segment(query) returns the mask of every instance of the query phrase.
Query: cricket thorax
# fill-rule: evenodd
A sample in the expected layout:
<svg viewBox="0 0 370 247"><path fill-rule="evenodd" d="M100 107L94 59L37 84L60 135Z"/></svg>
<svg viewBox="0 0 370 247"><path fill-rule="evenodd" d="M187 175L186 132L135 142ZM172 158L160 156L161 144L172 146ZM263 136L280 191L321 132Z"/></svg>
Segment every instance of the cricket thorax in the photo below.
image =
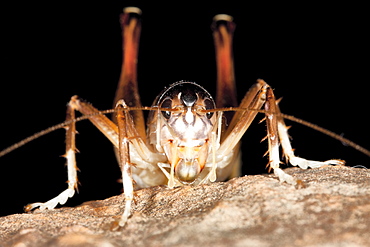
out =
<svg viewBox="0 0 370 247"><path fill-rule="evenodd" d="M156 120L160 131L155 135L156 140L157 150L165 153L171 166L173 167L176 178L183 183L192 183L197 177L204 167L210 150L211 133L214 128L216 120L216 114L212 112L207 112L206 110L214 109L215 105L214 101L210 94L202 87L194 83L181 81L173 84L162 92L157 99L154 104L163 110L164 107L170 110L158 112Z"/></svg>

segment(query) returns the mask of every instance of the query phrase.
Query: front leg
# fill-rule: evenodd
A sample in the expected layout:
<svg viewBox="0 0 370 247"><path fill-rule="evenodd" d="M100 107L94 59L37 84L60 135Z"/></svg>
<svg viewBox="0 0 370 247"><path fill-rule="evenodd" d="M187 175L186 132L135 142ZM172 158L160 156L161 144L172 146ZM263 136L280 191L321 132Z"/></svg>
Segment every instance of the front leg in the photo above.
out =
<svg viewBox="0 0 370 247"><path fill-rule="evenodd" d="M67 161L68 179L68 188L54 198L44 203L34 203L26 205L24 209L28 212L35 208L39 207L41 211L42 210L47 209L52 209L56 207L58 203L62 205L66 203L66 201L74 195L77 188L78 181L77 176L77 168L75 156L76 150L75 143L75 139L76 129L74 120L75 118L75 111L72 102L70 102L67 107L67 112L66 121L70 121L70 124L66 128L66 154L62 157L65 157Z"/></svg>
<svg viewBox="0 0 370 247"><path fill-rule="evenodd" d="M345 165L345 161L344 160L332 159L325 161L319 161L309 160L299 157L295 156L294 151L294 150L291 145L290 140L288 133L288 129L289 129L285 124L283 117L281 117L280 113L281 113L279 108L277 104L275 110L278 115L277 117L278 121L278 130L283 152L284 155L291 165L296 166L298 166L303 169L312 168L317 168L321 167L325 165Z"/></svg>
<svg viewBox="0 0 370 247"><path fill-rule="evenodd" d="M280 182L286 182L293 185L297 184L297 180L293 177L287 174L279 167L281 162L279 152L279 140L278 123L278 119L277 114L275 114L277 110L277 106L274 95L271 88L269 86L266 91L266 102L264 107L266 112L267 137L268 143L269 163L269 167L273 169L275 175L279 177Z"/></svg>
<svg viewBox="0 0 370 247"><path fill-rule="evenodd" d="M66 127L66 154L63 156L67 159L68 179L68 188L54 198L44 203L33 203L25 206L25 211L27 212L37 207L38 207L42 210L47 209L52 209L56 207L58 203L62 205L66 203L67 200L73 196L77 187L78 182L77 175L77 169L75 157L76 148L75 145L75 136L76 132L75 121L73 121L75 118L75 112L76 110L80 112L84 115L90 115L89 120L111 141L114 146L118 148L118 129L116 125L104 115L100 114L98 110L91 105L81 100L77 96L73 96L67 106L67 114L66 121L70 123Z"/></svg>
<svg viewBox="0 0 370 247"><path fill-rule="evenodd" d="M338 165L344 165L344 161L340 160L333 159L321 162L322 161L317 161L309 160L295 156L289 140L288 129L285 124L271 88L267 87L265 109L266 113L267 133L268 144L269 160L269 166L273 169L276 176L278 176L281 182L286 182L293 185L297 184L298 180L287 174L280 168L279 141L282 145L283 153L289 162L294 166L298 166L303 169L321 167L325 165L329 165L333 164Z"/></svg>

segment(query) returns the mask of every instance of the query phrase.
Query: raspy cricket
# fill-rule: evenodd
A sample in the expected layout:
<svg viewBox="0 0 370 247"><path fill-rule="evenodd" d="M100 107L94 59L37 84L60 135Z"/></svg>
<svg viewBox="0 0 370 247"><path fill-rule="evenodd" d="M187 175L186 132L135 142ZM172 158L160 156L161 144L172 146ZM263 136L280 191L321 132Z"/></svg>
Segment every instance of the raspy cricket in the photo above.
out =
<svg viewBox="0 0 370 247"><path fill-rule="evenodd" d="M132 203L134 203L134 189L143 188L159 185L166 185L170 188L185 185L198 185L211 182L222 181L239 175L241 163L240 156L240 140L258 114L265 114L268 148L266 153L269 157L268 166L278 179L293 186L302 182L284 172L279 166L283 157L292 165L303 169L320 167L326 165L344 165L344 160L329 158L325 161L314 161L295 156L288 134L288 128L285 124L284 117L325 133L369 155L369 151L340 136L304 121L281 113L272 88L263 80L258 80L246 93L239 105L236 99L232 47L233 32L235 27L231 15L215 15L212 26L216 54L217 74L217 92L215 100L202 85L191 81L177 81L165 88L155 99L151 107L142 107L138 88L136 64L141 26L141 10L137 8L126 8L121 18L123 41L123 59L121 76L114 101L114 110L100 111L77 96L73 96L68 104L66 121L36 134L2 151L0 157L43 135L60 128L66 128L66 152L64 156L67 160L68 178L68 188L46 202L31 203L25 207L27 212L36 209L53 209L59 204L63 205L68 199L74 196L78 185L75 136L76 132L76 123L85 119L90 120L113 144L122 174L125 208L118 225L124 226L132 213ZM143 111L149 111L146 128ZM74 116L76 111L82 113L81 117ZM112 120L107 117L107 113L113 113ZM280 145L283 151L280 155Z"/></svg>

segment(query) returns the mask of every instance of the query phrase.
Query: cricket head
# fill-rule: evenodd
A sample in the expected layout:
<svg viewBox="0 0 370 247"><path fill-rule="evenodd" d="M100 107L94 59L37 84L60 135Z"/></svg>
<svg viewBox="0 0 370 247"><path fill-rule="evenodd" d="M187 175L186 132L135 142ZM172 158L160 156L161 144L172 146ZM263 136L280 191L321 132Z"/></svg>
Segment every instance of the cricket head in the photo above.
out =
<svg viewBox="0 0 370 247"><path fill-rule="evenodd" d="M188 184L193 183L205 166L211 147L211 133L214 129L217 117L215 113L205 110L215 109L215 103L212 97L204 88L197 84L190 82L185 82L181 81L171 85L157 98L156 104L161 110L158 114L159 131L157 133L157 144L161 145L156 149L162 149L167 157L171 167L171 172L181 183ZM168 111L163 109L169 109Z"/></svg>

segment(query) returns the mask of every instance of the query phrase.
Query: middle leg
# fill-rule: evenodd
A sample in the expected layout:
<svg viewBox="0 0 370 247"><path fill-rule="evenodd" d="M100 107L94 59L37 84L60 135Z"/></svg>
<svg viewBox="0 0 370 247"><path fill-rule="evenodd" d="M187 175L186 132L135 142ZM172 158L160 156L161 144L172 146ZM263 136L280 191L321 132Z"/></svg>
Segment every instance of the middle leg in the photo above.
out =
<svg viewBox="0 0 370 247"><path fill-rule="evenodd" d="M130 215L131 207L133 200L133 193L134 189L133 184L132 173L131 168L133 164L130 161L130 156L129 143L130 141L128 137L127 124L127 120L132 117L127 110L127 106L123 100L119 100L116 105L117 113L116 118L117 116L117 121L119 136L119 146L118 151L119 163L121 170L125 201L125 207L124 212L121 217L120 221L118 222L119 226L123 227L126 223Z"/></svg>

